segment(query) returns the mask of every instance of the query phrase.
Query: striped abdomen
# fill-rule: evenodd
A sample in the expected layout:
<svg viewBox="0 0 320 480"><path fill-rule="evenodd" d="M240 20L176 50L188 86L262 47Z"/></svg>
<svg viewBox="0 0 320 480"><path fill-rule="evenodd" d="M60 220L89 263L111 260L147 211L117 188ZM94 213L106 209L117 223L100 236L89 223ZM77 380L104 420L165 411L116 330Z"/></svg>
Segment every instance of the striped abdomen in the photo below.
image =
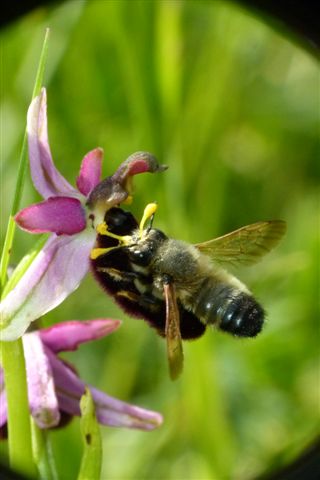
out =
<svg viewBox="0 0 320 480"><path fill-rule="evenodd" d="M210 277L203 281L196 300L196 304L193 310L194 314L205 324L213 324L218 328L237 336L248 337L254 337L261 331L264 319L264 310L251 294L226 283L221 283Z"/></svg>

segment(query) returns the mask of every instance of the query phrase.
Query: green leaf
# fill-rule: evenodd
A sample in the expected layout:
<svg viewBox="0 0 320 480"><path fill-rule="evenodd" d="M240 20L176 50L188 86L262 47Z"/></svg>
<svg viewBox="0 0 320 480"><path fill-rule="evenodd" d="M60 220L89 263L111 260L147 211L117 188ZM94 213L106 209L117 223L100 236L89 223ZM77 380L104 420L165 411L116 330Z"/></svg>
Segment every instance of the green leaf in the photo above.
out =
<svg viewBox="0 0 320 480"><path fill-rule="evenodd" d="M78 480L87 480L92 479L96 480L100 478L102 458L102 444L100 430L95 413L95 407L90 390L87 388L80 401L81 417L81 432L83 440L84 448Z"/></svg>

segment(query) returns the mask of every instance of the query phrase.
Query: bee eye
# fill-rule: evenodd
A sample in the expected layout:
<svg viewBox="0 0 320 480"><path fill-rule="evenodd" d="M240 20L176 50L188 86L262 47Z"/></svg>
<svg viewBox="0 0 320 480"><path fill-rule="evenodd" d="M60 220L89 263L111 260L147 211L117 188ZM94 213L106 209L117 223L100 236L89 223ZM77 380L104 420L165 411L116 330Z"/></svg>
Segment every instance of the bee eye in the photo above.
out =
<svg viewBox="0 0 320 480"><path fill-rule="evenodd" d="M129 249L129 257L132 262L138 265L144 266L148 266L150 263L153 257L153 253L152 249L144 249L137 248L133 249Z"/></svg>

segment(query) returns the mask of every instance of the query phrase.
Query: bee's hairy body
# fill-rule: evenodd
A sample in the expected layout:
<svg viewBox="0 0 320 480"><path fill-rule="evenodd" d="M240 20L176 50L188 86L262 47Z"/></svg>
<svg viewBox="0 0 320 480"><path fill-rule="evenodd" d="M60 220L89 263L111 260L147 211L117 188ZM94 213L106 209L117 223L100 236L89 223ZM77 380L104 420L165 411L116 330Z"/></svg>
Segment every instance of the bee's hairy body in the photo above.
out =
<svg viewBox="0 0 320 480"><path fill-rule="evenodd" d="M106 289L129 314L146 319L161 335L165 336L165 318L164 283L169 282L174 283L179 311L181 335L182 339L195 338L203 334L207 325L214 325L220 329L238 336L256 336L263 326L264 313L262 308L243 284L239 280L211 262L209 258L195 247L184 242L168 238L164 233L156 229L145 229L142 236L134 217L120 209L114 208L107 213L106 222L110 231L119 235L130 235L130 241L128 245L113 250L93 262L95 274ZM105 247L114 246L113 238L98 236L98 245Z"/></svg>

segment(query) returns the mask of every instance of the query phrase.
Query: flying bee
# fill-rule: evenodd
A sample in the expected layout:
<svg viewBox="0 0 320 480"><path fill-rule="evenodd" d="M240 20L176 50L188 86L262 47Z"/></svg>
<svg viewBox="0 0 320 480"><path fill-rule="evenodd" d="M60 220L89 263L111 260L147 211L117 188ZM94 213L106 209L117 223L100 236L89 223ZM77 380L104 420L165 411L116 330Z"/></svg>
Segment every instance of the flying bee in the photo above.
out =
<svg viewBox="0 0 320 480"><path fill-rule="evenodd" d="M161 231L151 227L157 205L153 203L146 206L140 225L130 212L114 207L105 214L104 222L97 227L98 234L95 248L91 252L91 262L94 274L105 289L130 316L144 319L166 339L170 375L173 380L178 377L183 367L183 357L182 340L197 338L205 332L207 325L212 325L224 331L239 337L254 337L261 331L265 314L263 309L245 285L220 266L226 263L237 265L250 265L256 263L268 252L277 245L286 230L286 222L278 220L261 222L246 226L225 235L206 242L193 245L170 238ZM144 228L149 218L151 223Z"/></svg>

